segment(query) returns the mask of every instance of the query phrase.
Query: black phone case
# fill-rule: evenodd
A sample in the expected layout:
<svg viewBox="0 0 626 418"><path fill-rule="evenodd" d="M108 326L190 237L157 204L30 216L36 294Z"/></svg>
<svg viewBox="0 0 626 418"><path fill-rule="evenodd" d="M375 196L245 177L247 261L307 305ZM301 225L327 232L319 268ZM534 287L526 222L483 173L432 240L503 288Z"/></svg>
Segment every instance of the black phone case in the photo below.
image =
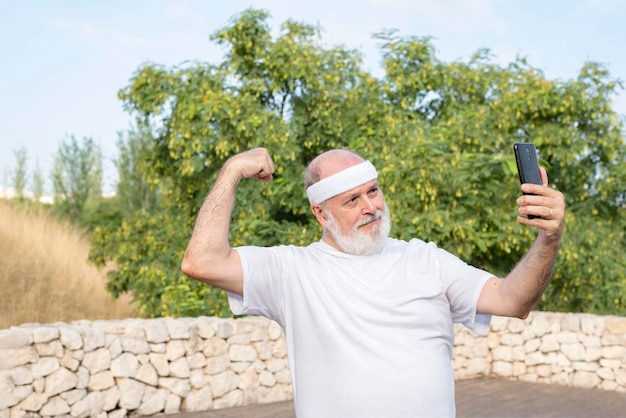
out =
<svg viewBox="0 0 626 418"><path fill-rule="evenodd" d="M542 184L536 149L533 143L514 143L514 150L517 166L520 182L521 184L528 183L537 184L541 185ZM537 216L529 215L529 219L537 218Z"/></svg>
<svg viewBox="0 0 626 418"><path fill-rule="evenodd" d="M521 184L525 183L542 184L536 149L533 143L514 143L514 149L520 182Z"/></svg>

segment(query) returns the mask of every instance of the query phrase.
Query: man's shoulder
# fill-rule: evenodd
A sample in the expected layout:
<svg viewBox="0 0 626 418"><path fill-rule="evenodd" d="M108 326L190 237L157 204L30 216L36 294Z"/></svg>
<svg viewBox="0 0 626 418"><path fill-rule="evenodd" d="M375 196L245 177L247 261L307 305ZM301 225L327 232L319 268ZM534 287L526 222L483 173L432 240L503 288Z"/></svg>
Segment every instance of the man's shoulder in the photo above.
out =
<svg viewBox="0 0 626 418"><path fill-rule="evenodd" d="M388 237L385 242L385 248L392 249L415 249L422 248L430 246L434 246L436 247L434 243L430 242L426 242L420 239L416 238L412 238L408 241L401 239L394 238Z"/></svg>

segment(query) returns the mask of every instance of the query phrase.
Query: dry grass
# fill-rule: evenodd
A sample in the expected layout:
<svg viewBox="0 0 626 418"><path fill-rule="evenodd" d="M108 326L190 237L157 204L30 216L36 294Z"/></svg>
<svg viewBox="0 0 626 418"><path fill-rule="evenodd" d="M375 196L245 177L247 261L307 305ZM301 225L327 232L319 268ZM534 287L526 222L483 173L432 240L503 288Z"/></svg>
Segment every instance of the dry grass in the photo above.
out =
<svg viewBox="0 0 626 418"><path fill-rule="evenodd" d="M44 211L19 207L0 200L0 329L29 322L46 323L84 319L114 319L134 316L129 296L114 301L105 288L106 274L88 262L89 242L87 238L68 224L63 224Z"/></svg>

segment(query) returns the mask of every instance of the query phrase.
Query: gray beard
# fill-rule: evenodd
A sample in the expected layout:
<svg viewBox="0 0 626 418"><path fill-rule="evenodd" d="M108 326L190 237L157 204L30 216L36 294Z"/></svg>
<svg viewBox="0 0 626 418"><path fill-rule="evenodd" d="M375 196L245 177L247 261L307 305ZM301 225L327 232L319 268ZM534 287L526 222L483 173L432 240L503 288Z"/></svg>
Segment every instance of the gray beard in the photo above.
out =
<svg viewBox="0 0 626 418"><path fill-rule="evenodd" d="M327 220L326 226L323 233L332 237L343 252L355 255L369 255L373 254L379 250L388 236L391 228L391 223L387 205L385 202L383 211L379 210L374 214L363 219L357 223L349 234L342 233L334 217L328 211L324 210ZM371 233L367 234L360 231L358 227L380 218L382 220L381 224L373 227Z"/></svg>

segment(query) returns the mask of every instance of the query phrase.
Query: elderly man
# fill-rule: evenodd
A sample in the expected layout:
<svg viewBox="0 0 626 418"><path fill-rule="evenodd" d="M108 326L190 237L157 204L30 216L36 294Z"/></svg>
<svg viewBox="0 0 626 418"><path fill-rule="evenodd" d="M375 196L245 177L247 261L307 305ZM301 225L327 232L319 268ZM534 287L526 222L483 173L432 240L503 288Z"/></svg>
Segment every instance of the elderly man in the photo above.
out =
<svg viewBox="0 0 626 418"><path fill-rule="evenodd" d="M230 219L239 182L246 177L270 182L275 168L266 149L256 148L234 156L226 162L200 210L182 265L184 274L228 291L230 306L234 313L262 315L279 322L286 335L297 417L451 417L455 415L454 382L451 364L454 322L461 323L478 333L486 333L491 315L525 318L537 302L551 277L563 230L565 206L562 194L548 187L547 173L541 168L543 185L523 184L524 195L518 198L519 222L539 229L538 237L529 252L504 279L467 264L434 244L413 239L408 242L389 238L390 220L386 203L377 181L377 172L370 162L349 150L332 150L319 155L306 168L305 185L313 214L324 229L322 239L305 247L289 246L232 248L228 240Z"/></svg>

